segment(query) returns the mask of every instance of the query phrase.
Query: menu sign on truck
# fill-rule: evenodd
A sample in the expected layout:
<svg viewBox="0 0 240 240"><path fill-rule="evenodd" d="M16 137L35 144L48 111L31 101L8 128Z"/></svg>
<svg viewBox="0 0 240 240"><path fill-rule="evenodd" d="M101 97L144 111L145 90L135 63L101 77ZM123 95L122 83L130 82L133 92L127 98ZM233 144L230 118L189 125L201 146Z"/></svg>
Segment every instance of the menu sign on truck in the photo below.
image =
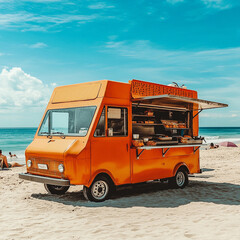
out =
<svg viewBox="0 0 240 240"><path fill-rule="evenodd" d="M193 98L197 98L197 92L192 90L184 89L179 87L175 87L158 84L147 82L137 80L133 79L132 81L131 79L131 93L133 98L137 98L146 96L150 96L165 95L165 94L170 95L175 95L185 97Z"/></svg>

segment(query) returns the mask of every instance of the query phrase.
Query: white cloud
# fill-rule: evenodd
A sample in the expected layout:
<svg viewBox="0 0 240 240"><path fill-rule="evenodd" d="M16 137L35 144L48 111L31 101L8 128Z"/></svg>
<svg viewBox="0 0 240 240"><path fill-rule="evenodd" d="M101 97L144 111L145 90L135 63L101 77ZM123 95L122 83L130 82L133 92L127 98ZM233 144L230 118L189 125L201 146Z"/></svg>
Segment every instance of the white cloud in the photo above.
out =
<svg viewBox="0 0 240 240"><path fill-rule="evenodd" d="M49 3L54 2L52 3L59 2L64 2L67 0L21 0L21 2L26 2L41 3ZM0 0L0 3L13 3L18 2L18 0Z"/></svg>
<svg viewBox="0 0 240 240"><path fill-rule="evenodd" d="M143 79L149 79L149 77L156 82L160 81L165 84L175 81L181 84L187 84L188 88L198 89L199 93L199 98L228 103L231 107L230 111L239 108L238 104L240 100L239 90L240 88L240 70L239 66L240 62L240 47L233 48L197 51L177 50L168 50L162 49L148 41L111 41L106 43L105 52L118 55L128 59L128 63L126 67L131 68L130 71L133 75L134 78Z"/></svg>
<svg viewBox="0 0 240 240"><path fill-rule="evenodd" d="M65 2L62 0L24 0L22 1L29 2L33 2L44 3L57 2Z"/></svg>
<svg viewBox="0 0 240 240"><path fill-rule="evenodd" d="M230 1L222 0L200 0L209 8L213 8L222 10L227 9L232 7L232 5L228 2Z"/></svg>
<svg viewBox="0 0 240 240"><path fill-rule="evenodd" d="M238 4L238 2L234 0L198 0L198 1L203 3L207 8L210 8L218 10L224 10L233 7L233 6ZM173 5L174 5L178 3L185 2L185 0L167 0L165 1ZM188 1L190 2L192 0Z"/></svg>
<svg viewBox="0 0 240 240"><path fill-rule="evenodd" d="M0 105L1 111L11 111L17 109L22 109L28 107L39 107L46 106L47 102L48 102L54 86L51 83L51 86L45 84L40 80L26 73L20 68L16 67L10 69L4 68L0 74L0 89L1 93L0 98Z"/></svg>
<svg viewBox="0 0 240 240"><path fill-rule="evenodd" d="M107 4L103 2L99 2L99 3L89 5L88 8L91 9L104 9L115 8L115 6L113 5L107 5Z"/></svg>
<svg viewBox="0 0 240 240"><path fill-rule="evenodd" d="M202 112L200 116L204 118L216 118L214 119L223 118L235 118L239 116L236 114L231 114L231 115L224 113L216 113L210 112L212 113Z"/></svg>
<svg viewBox="0 0 240 240"><path fill-rule="evenodd" d="M31 48L42 48L47 47L47 44L46 44L42 42L38 42L29 46Z"/></svg>
<svg viewBox="0 0 240 240"><path fill-rule="evenodd" d="M106 43L105 47L105 51L115 53L121 56L138 59L154 61L158 61L164 65L173 64L191 66L195 65L200 66L208 61L212 65L224 67L219 63L232 60L236 64L239 60L240 51L240 47L223 49L220 49L201 51L167 50L156 47L152 45L150 41L144 40L139 40L137 41L110 41ZM230 64L230 62L227 63Z"/></svg>
<svg viewBox="0 0 240 240"><path fill-rule="evenodd" d="M4 14L0 14L0 28L2 29L13 28L20 28L25 30L38 31L45 31L50 28L54 26L73 22L79 23L83 23L87 22L92 21L99 17L99 16L95 14L87 15L77 15L79 14L74 15L70 14L50 15L51 16L40 15L24 12L18 12L20 13Z"/></svg>

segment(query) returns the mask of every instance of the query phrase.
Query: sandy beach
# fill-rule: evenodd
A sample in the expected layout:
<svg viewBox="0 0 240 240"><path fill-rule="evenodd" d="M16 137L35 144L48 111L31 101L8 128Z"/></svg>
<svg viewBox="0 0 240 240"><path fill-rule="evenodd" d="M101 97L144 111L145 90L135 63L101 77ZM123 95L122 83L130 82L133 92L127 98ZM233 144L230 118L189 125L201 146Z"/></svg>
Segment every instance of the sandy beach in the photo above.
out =
<svg viewBox="0 0 240 240"><path fill-rule="evenodd" d="M42 184L24 181L18 178L18 173L25 172L24 167L0 171L0 193L1 205L0 224L1 230L0 239L4 240L15 239L114 239L229 239L240 239L240 148L221 148L211 150L201 150L201 166L205 172L190 178L189 186L184 189L169 189L167 185L157 183L139 184L132 187L121 187L111 199L102 203L87 202L84 198L80 186L71 187L65 196L55 196L47 194Z"/></svg>

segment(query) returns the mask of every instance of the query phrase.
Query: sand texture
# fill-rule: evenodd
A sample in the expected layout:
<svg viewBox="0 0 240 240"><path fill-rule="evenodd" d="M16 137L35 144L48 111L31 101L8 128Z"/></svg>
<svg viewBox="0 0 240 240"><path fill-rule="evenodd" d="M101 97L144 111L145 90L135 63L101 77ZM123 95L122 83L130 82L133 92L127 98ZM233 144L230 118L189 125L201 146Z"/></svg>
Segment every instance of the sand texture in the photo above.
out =
<svg viewBox="0 0 240 240"><path fill-rule="evenodd" d="M107 239L197 239L240 240L240 148L221 148L212 150L201 150L201 167L205 170L204 173L190 178L189 186L184 189L169 189L167 185L158 183L139 184L133 187L120 187L112 199L101 203L95 203L87 202L84 198L80 186L73 187L63 196L56 196L47 194L42 184L25 181L18 178L18 173L26 171L24 167L0 171L0 197L1 201L0 220L0 240L23 239L58 239Z"/></svg>

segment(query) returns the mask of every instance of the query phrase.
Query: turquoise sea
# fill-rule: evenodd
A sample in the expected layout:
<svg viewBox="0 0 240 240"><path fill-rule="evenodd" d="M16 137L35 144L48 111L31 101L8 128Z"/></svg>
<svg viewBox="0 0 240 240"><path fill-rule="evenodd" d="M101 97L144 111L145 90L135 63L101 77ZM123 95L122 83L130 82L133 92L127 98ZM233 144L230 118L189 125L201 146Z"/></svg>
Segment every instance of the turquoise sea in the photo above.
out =
<svg viewBox="0 0 240 240"><path fill-rule="evenodd" d="M219 143L225 141L229 141L238 144L240 143L240 127L200 127L199 134L199 136L203 136L208 144L212 142L215 143Z"/></svg>
<svg viewBox="0 0 240 240"><path fill-rule="evenodd" d="M16 154L18 158L12 158L12 161L14 161L21 163L25 163L25 157L24 153L26 148L31 142L36 132L37 128L0 128L0 148L3 152L3 154L7 156L9 161L11 161L9 157L9 152L12 152L12 154Z"/></svg>
<svg viewBox="0 0 240 240"><path fill-rule="evenodd" d="M25 162L24 157L24 152L26 148L31 142L36 132L37 128L0 128L0 149L2 149L4 155L8 156L8 153L11 152L17 155L19 157L11 160L23 163ZM219 143L223 141L230 141L236 143L240 143L240 127L201 127L200 130L199 135L205 137L207 143Z"/></svg>

